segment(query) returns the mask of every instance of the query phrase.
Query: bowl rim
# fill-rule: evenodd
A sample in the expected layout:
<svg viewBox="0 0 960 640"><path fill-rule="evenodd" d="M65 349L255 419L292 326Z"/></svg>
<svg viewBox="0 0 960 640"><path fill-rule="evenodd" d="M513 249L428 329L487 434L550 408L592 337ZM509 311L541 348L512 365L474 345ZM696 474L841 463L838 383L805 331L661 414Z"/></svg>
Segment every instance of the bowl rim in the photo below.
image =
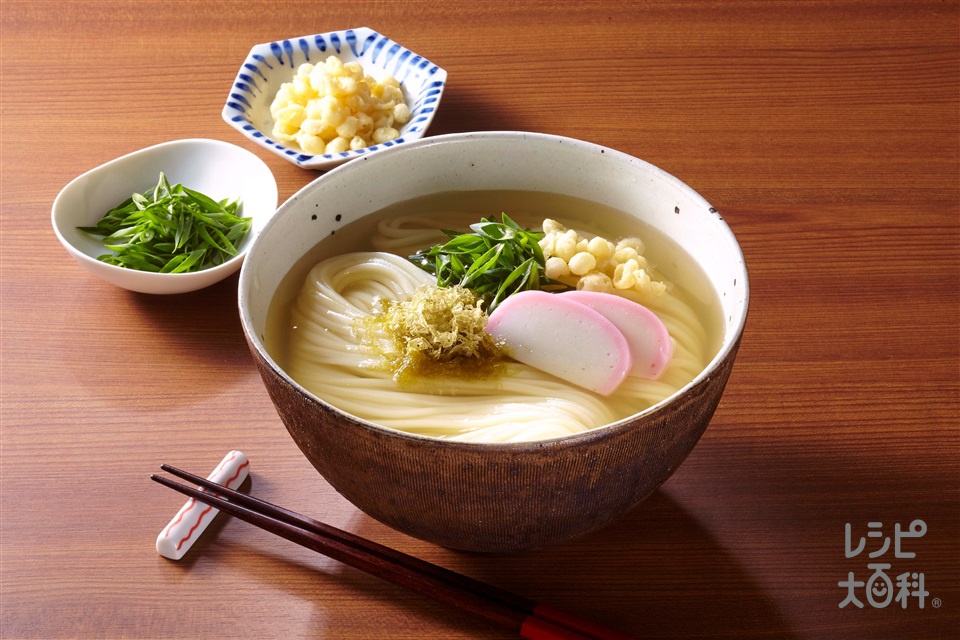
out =
<svg viewBox="0 0 960 640"><path fill-rule="evenodd" d="M178 281L185 285L190 280L217 282L237 271L252 247L258 233L253 227L234 257L220 264L203 270L183 273L161 273L128 269L101 261L78 248L63 233L58 215L62 207L62 202L78 184L101 172L108 172L136 157L179 146L193 146L216 147L260 164L270 178L268 185L274 203L270 218L277 212L278 187L273 173L261 158L249 150L232 143L217 139L197 137L170 140L131 151L80 173L63 186L54 199L51 209L51 223L55 234L68 253L81 263L104 272L157 283Z"/></svg>
<svg viewBox="0 0 960 640"><path fill-rule="evenodd" d="M433 121L447 83L447 71L439 65L371 27L357 27L278 39L253 45L241 64L221 112L221 119L248 140L302 168L314 170L329 170L353 160L400 145L405 145L423 138ZM243 93L256 97L261 91L257 91L255 75L266 81L261 64L273 70L269 60L282 67L293 66L295 52L300 51L306 55L307 50L321 39L331 41L331 51L339 56L343 49L351 50L358 61L371 48L376 56L386 49L385 65L395 61L398 67L408 62L425 71L430 79L416 94L412 94L411 121L402 127L408 130L413 123L421 125L416 129L400 135L397 139L359 149L330 154L310 154L299 148L274 139L270 131L263 131L248 119L244 105L250 105ZM420 101L425 101L418 120L416 106ZM321 55L328 52L318 46L317 50ZM284 56L289 57L289 62L284 62Z"/></svg>
<svg viewBox="0 0 960 640"><path fill-rule="evenodd" d="M636 163L686 193L704 209L716 215L720 230L731 240L743 272L742 293L743 303L737 316L725 324L724 338L718 351L707 365L689 382L680 389L654 405L613 422L583 432L530 441L508 442L480 442L449 440L398 430L358 417L324 400L298 383L276 362L255 330L247 302L247 292L252 276L249 260L241 268L238 290L238 306L242 328L249 344L273 373L308 399L361 428L414 443L436 445L472 451L481 450L520 452L579 446L597 439L604 439L618 432L631 429L638 418L651 419L679 399L710 380L738 350L745 329L749 308L750 291L748 270L742 247L726 221L706 199L682 180L649 162L623 152L590 142L560 135L534 132L498 130L491 131L452 133L427 137L399 147L383 150L376 156L385 159L397 153L413 153L422 148L466 141L474 138L495 140L520 138L563 143L604 150L604 154L629 163ZM284 202L263 228L251 247L251 253L255 253L261 241L290 208L321 184L346 172L359 170L364 163L345 163L318 177L300 189Z"/></svg>

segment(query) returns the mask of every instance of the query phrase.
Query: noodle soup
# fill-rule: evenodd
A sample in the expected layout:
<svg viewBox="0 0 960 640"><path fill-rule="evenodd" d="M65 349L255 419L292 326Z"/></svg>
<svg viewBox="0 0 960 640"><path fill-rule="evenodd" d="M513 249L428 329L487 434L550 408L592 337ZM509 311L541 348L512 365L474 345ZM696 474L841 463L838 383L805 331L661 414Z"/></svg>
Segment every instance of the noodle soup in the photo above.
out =
<svg viewBox="0 0 960 640"><path fill-rule="evenodd" d="M405 533L444 546L476 552L519 552L570 540L607 525L651 494L681 466L711 421L732 372L745 327L749 300L748 277L743 253L731 229L710 203L679 179L638 158L585 141L527 132L479 132L438 136L380 151L327 172L290 197L258 234L240 273L238 296L241 324L255 364L281 421L303 455L333 488L368 515ZM527 227L538 227L547 216L586 233L601 232L608 238L639 234L646 242L648 256L685 296L682 302L698 316L707 365L678 391L644 411L642 403L576 390L588 407L573 402L569 387L559 387L556 403L528 392L529 402L570 407L573 417L588 417L599 404L606 410L619 403L623 410L586 423L614 421L560 438L540 431L541 439L497 441L465 441L466 431L421 430L433 408L411 403L410 389L383 386L383 380L337 369L311 393L292 378L289 344L290 303L304 288L308 273L324 260L375 249L372 238L380 222L429 211L444 212L443 227L454 227L451 210L463 215L462 226L505 212ZM389 417L404 418L421 431L416 433L380 424L375 415L363 420L363 407L341 407L332 392L346 386L359 404L375 404ZM454 398L446 427L466 416L486 415L475 409L461 410L474 397L431 395L435 398ZM505 406L505 376L495 391L501 410L490 426L508 429L514 407ZM556 419L537 426L553 429L564 421ZM396 411L381 409L396 400Z"/></svg>
<svg viewBox="0 0 960 640"><path fill-rule="evenodd" d="M528 442L577 434L622 420L656 406L690 383L715 357L723 340L724 323L716 293L698 264L665 234L616 209L570 196L531 191L492 190L444 192L397 203L339 228L300 259L281 282L269 307L264 342L269 355L302 387L341 410L378 425L418 435L468 442ZM387 373L365 365L371 356L359 342L351 320L375 313L381 298L401 299L435 278L407 260L407 256L448 239L440 230L466 231L470 224L504 212L524 227L539 230L545 218L553 219L585 236L599 236L613 240L639 236L645 244L645 255L670 290L657 296L635 294L632 298L654 312L670 333L674 353L668 367L657 380L629 376L611 396L601 396L515 361L497 375L473 379L433 377L415 385L400 385ZM570 348L569 358L577 358L576 348Z"/></svg>

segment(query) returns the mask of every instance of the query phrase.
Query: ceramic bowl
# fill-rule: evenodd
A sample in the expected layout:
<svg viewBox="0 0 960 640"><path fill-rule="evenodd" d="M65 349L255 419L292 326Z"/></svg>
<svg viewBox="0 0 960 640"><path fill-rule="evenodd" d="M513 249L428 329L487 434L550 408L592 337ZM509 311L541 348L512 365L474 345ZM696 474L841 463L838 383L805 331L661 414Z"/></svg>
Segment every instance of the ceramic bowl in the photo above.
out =
<svg viewBox="0 0 960 640"><path fill-rule="evenodd" d="M605 147L568 138L521 132L487 132L436 136L345 165L315 180L284 203L256 241L240 275L239 304L243 329L268 392L284 424L301 451L334 488L370 516L405 533L449 548L492 553L520 552L575 538L605 526L632 508L668 479L692 450L714 414L731 371L743 331L748 307L747 271L739 243L718 212L685 183L646 162ZM675 240L700 264L723 312L722 347L703 372L679 392L648 410L618 422L577 435L527 443L489 444L446 441L392 430L347 414L297 384L273 359L265 346L268 309L283 276L317 243L349 223L391 204L443 191L518 189L572 195L619 209L652 225Z"/></svg>
<svg viewBox="0 0 960 640"><path fill-rule="evenodd" d="M248 139L291 162L306 169L326 170L348 161L383 149L405 144L424 136L439 106L446 82L447 72L423 57L369 28L362 27L294 38L255 45L244 61L234 81L222 113L223 119ZM291 81L299 66L305 63L318 64L331 55L336 55L345 63L358 60L366 74L378 79L390 74L400 82L406 104L410 107L411 118L400 130L398 139L362 149L333 154L316 155L305 153L296 145L275 140L272 134L274 122L269 108L281 85Z"/></svg>
<svg viewBox="0 0 960 640"><path fill-rule="evenodd" d="M237 271L256 236L276 210L279 192L273 174L264 162L250 151L229 143L207 139L184 139L159 144L122 156L84 173L67 184L55 199L52 210L52 224L58 239L79 264L98 277L122 288L148 294L174 294L192 291L212 285ZM136 192L141 193L157 184L160 172L164 172L171 184L180 183L215 199L240 198L242 203L241 215L253 218L251 228L235 257L220 265L196 272L173 274L152 273L119 267L97 260L97 256L107 253L100 239L77 229L78 226L93 226L108 211Z"/></svg>

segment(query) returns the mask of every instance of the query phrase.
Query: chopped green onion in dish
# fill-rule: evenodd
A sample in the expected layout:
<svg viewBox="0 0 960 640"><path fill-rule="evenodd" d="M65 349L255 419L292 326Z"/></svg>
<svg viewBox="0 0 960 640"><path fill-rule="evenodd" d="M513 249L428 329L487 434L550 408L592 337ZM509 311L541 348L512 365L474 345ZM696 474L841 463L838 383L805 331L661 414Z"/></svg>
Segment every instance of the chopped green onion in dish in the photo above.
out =
<svg viewBox="0 0 960 640"><path fill-rule="evenodd" d="M102 238L104 246L112 252L98 256L98 260L124 268L161 273L184 273L198 271L222 264L237 255L239 246L250 230L252 219L237 215L241 205L239 199L225 199L218 202L203 194L178 184L171 185L162 171L156 187L142 194L136 193L109 211L92 227L77 227L82 231Z"/></svg>
<svg viewBox="0 0 960 640"><path fill-rule="evenodd" d="M544 274L545 259L539 241L544 234L523 228L503 212L501 222L485 218L469 227L474 233L443 232L452 239L444 244L420 251L407 259L437 278L437 286L444 287L458 285L472 290L487 303L486 311L490 313L507 297L523 290L561 290L571 288L564 284L547 278Z"/></svg>

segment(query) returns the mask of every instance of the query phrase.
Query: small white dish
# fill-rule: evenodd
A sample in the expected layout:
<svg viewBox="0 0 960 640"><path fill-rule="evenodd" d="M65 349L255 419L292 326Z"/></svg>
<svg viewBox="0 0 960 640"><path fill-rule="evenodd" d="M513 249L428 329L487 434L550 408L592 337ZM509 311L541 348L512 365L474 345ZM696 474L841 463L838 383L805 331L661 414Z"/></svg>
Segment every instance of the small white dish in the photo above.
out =
<svg viewBox="0 0 960 640"><path fill-rule="evenodd" d="M266 164L250 151L226 142L207 139L184 139L159 144L124 155L78 176L65 186L55 199L52 210L52 224L57 237L69 253L87 270L110 283L132 291L154 294L175 294L197 290L213 284L236 272L257 235L277 209L278 189L274 176ZM156 185L162 171L172 185L178 183L215 199L238 198L242 201L239 215L253 218L251 227L236 256L220 265L196 272L173 274L155 273L124 268L99 261L97 257L108 252L99 238L77 229L82 226L94 226L103 215L136 192L142 193Z"/></svg>
<svg viewBox="0 0 960 640"><path fill-rule="evenodd" d="M293 163L305 169L325 170L381 149L403 144L423 137L432 121L444 90L447 74L445 70L368 27L362 27L300 37L255 45L243 63L234 81L222 112L223 119L248 139ZM411 118L400 130L398 139L358 150L322 155L307 154L295 145L280 142L271 138L274 122L270 112L270 105L282 84L291 81L299 66L305 63L318 64L331 55L336 55L345 63L358 60L368 75L378 79L389 73L400 82L405 101L410 108Z"/></svg>

